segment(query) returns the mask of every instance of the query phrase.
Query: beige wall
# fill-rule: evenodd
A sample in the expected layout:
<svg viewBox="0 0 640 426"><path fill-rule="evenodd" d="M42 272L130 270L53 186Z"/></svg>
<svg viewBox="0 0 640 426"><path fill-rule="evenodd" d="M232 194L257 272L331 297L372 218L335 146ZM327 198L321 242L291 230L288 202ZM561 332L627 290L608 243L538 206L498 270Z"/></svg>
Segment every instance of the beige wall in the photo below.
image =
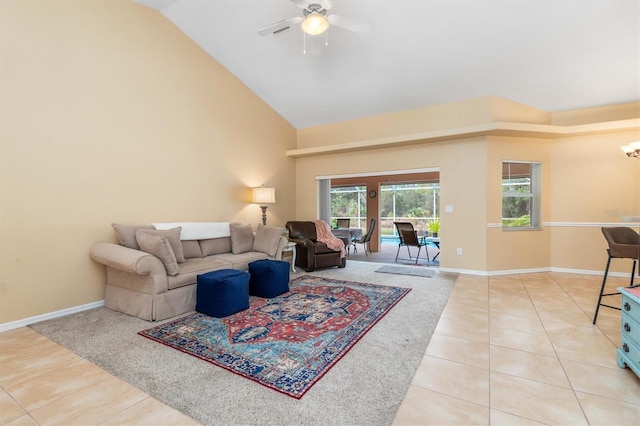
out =
<svg viewBox="0 0 640 426"><path fill-rule="evenodd" d="M115 239L110 223L148 223L156 221L243 221L255 226L260 220L260 208L247 203L248 187L266 184L277 188L277 204L268 208L269 224L282 224L294 215L295 160L285 157L285 151L296 147L296 130L158 12L127 0L3 0L0 4L0 224L0 324L102 300L104 288L104 268L90 261L88 252L93 242Z"/></svg>
<svg viewBox="0 0 640 426"><path fill-rule="evenodd" d="M317 191L315 177L320 176L396 171L420 168L438 168L440 172L442 229L440 235L442 242L441 267L480 273L557 269L602 271L606 260L605 243L598 228L608 224L626 225L620 221L623 215L640 215L640 161L623 156L620 146L640 138L638 129L631 131L602 132L585 136L563 137L491 136L452 140L442 142L422 141L393 148L363 148L354 152L297 157L297 218L306 219L317 216ZM582 111L551 114L501 98L487 97L322 126L298 131L298 149L377 139L381 137L401 137L408 134L501 121L521 123L570 125L640 118L640 103L593 108ZM501 164L503 160L538 161L542 163L542 229L533 231L507 231L490 225L501 223ZM623 261L617 261L612 270L625 272L630 269ZM444 213L446 204L454 207L453 213ZM463 256L456 256L456 248L463 248Z"/></svg>
<svg viewBox="0 0 640 426"><path fill-rule="evenodd" d="M627 226L622 220L624 216L640 216L640 160L627 158L619 148L633 140L640 140L640 135L637 131L616 133L558 139L554 141L552 155L552 181L551 200L552 208L551 222L558 224L552 228L551 252L552 266L562 268L597 270L603 270L606 262L606 244L600 230L600 226ZM631 266L630 261L618 260L612 262L612 271L630 271ZM591 227L580 226L591 223Z"/></svg>
<svg viewBox="0 0 640 426"><path fill-rule="evenodd" d="M502 162L506 160L540 162L541 168L542 199L541 204L541 223L550 220L551 202L551 150L552 142L544 139L501 137L492 136L488 138L486 173L487 178L486 195L487 201L488 223L499 224L502 220ZM486 271L532 270L549 267L550 247L550 230L544 226L539 230L518 231L492 227L487 229L487 250L489 259Z"/></svg>
<svg viewBox="0 0 640 426"><path fill-rule="evenodd" d="M561 111L555 112L551 114L551 124L562 125L575 125L611 121L631 119L640 117L640 102L628 103L615 105L603 106L575 110Z"/></svg>
<svg viewBox="0 0 640 426"><path fill-rule="evenodd" d="M547 267L598 270L604 267L604 243L599 230L601 223L616 223L624 213L640 214L640 161L623 157L618 146L640 138L637 131L544 140L490 136L454 139L445 142L419 141L406 146L300 158L286 157L287 150L463 127L497 121L568 125L639 117L640 104L550 114L500 98L479 98L297 131L156 11L127 0L3 0L0 4L0 234L0 324L102 300L105 271L89 259L88 250L95 241L115 239L109 224L191 220L237 220L255 225L261 220L259 207L248 204L248 187L264 184L277 187L277 204L268 208L269 224L280 225L292 218L317 218L317 176L433 168L440 169L442 207L452 205L453 213L442 213L442 267L478 272ZM486 226L499 221L499 164L502 159L543 159L545 193L542 218L551 224L541 231L507 232ZM457 247L464 249L462 257L454 254ZM613 267L626 272L626 264Z"/></svg>
<svg viewBox="0 0 640 426"><path fill-rule="evenodd" d="M485 161L486 151L484 137L446 142L422 143L395 148L378 149L369 151L301 158L297 159L297 204L296 217L300 220L308 220L317 217L317 191L316 176L338 175L348 173L371 173L389 171L398 171L425 168L438 168L440 172L441 236L446 235L447 244L442 246L443 255L441 263L443 267L475 269L484 270L486 266L486 238ZM454 209L453 213L444 213L444 205L452 205ZM463 256L455 256L457 246L463 248ZM466 155L459 155L462 151Z"/></svg>
<svg viewBox="0 0 640 426"><path fill-rule="evenodd" d="M485 123L491 120L492 112L492 97L487 97L477 98L441 105L421 108L359 119L298 130L298 148L306 148L327 145L418 133L429 131L468 126Z"/></svg>

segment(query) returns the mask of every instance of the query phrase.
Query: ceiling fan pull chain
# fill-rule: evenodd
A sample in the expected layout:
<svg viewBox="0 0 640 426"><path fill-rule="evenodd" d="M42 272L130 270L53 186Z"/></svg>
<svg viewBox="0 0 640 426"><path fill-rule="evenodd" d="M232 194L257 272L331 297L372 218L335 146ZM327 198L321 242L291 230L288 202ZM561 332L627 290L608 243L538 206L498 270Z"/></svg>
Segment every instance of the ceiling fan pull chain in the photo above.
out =
<svg viewBox="0 0 640 426"><path fill-rule="evenodd" d="M306 54L306 33L303 32L303 54Z"/></svg>
<svg viewBox="0 0 640 426"><path fill-rule="evenodd" d="M328 29L326 32L325 30L325 46L328 46L328 31L329 33Z"/></svg>

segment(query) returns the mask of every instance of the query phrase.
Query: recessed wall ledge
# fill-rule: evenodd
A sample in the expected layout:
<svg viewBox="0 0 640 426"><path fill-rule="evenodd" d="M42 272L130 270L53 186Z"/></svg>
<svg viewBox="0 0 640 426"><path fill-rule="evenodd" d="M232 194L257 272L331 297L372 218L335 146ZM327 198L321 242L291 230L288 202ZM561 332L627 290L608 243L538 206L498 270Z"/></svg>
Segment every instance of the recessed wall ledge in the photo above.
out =
<svg viewBox="0 0 640 426"><path fill-rule="evenodd" d="M505 136L543 138L548 139L562 137L585 135L619 131L640 130L640 118L615 121L567 126L510 122L495 122L463 127L431 131L413 134L350 142L307 148L289 150L285 152L287 156L295 158L314 156L399 146L482 136Z"/></svg>

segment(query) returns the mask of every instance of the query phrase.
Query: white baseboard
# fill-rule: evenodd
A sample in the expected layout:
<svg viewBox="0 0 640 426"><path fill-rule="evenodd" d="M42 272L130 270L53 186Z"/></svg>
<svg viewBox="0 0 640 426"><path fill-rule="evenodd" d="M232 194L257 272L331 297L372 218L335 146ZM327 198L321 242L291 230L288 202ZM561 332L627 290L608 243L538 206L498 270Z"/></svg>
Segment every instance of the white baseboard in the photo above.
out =
<svg viewBox="0 0 640 426"><path fill-rule="evenodd" d="M451 268L446 268L440 267L439 270L443 272L449 272L463 274L483 276L491 276L510 275L534 273L551 272L565 273L581 275L595 275L604 276L604 270L587 270L549 267L543 268L519 269L509 270L491 271L471 270ZM629 278L629 273L621 272L613 272L609 271L609 276L616 277Z"/></svg>
<svg viewBox="0 0 640 426"><path fill-rule="evenodd" d="M104 300L94 302L87 304L73 307L49 313L31 317L11 322L0 324L0 333L14 329L27 326L35 323L68 315L79 312L104 306Z"/></svg>
<svg viewBox="0 0 640 426"><path fill-rule="evenodd" d="M439 270L445 272L450 272L470 275L485 276L491 276L510 275L531 273L550 272L549 268L520 269L516 270L487 271L477 270L473 270L450 268L446 268L440 267Z"/></svg>

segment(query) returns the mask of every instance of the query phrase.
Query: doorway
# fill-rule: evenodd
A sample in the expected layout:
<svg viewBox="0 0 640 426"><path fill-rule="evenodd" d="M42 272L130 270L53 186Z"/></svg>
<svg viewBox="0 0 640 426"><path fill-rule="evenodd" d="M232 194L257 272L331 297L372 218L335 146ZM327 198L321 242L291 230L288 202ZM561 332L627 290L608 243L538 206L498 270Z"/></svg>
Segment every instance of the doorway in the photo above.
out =
<svg viewBox="0 0 640 426"><path fill-rule="evenodd" d="M399 171L376 174L323 177L330 182L328 217L331 222L338 218L350 218L353 225L358 225L365 233L372 218L376 218L378 224L375 228L370 245L372 251L376 252L381 250L380 245L383 239L395 237L395 230L393 224L394 217L408 218L421 226L419 231L424 232L427 223L439 217L440 191L440 174L439 169L429 169L427 170ZM415 205L407 207L407 201L414 200ZM393 211L394 199L396 204L395 214L388 213ZM386 207L390 205L391 211Z"/></svg>

